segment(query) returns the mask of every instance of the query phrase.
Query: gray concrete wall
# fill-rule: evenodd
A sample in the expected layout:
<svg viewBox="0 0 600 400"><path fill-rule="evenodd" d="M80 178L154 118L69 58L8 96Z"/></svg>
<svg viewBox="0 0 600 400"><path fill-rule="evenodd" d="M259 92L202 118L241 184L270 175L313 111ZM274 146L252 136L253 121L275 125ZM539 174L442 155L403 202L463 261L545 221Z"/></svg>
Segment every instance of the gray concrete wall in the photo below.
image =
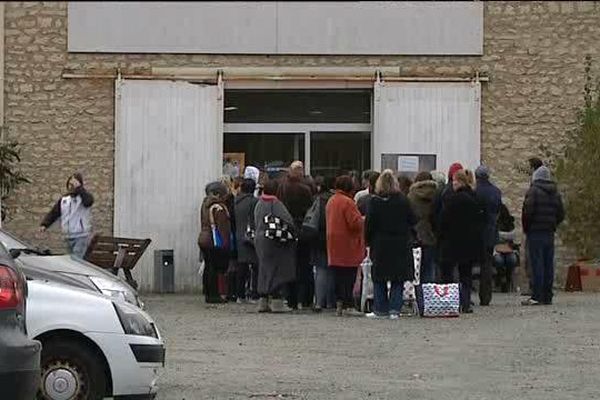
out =
<svg viewBox="0 0 600 400"><path fill-rule="evenodd" d="M71 52L145 53L287 54L481 54L483 43L483 4L477 2L350 2L93 2L69 2L68 47Z"/></svg>

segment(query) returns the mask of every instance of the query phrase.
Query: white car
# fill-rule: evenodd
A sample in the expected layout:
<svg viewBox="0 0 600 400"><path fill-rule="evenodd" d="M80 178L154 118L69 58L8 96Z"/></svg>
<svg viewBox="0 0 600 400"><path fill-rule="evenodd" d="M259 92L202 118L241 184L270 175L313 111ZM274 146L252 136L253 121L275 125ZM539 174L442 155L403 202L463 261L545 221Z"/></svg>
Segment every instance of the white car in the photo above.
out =
<svg viewBox="0 0 600 400"><path fill-rule="evenodd" d="M164 365L165 355L164 343L156 326L150 316L139 308L126 302L116 300L98 293L53 281L28 277L29 294L28 298L26 319L29 337L42 342L40 394L42 399L56 400L87 399L93 400L111 397L118 399L151 399L156 396L158 375Z"/></svg>
<svg viewBox="0 0 600 400"><path fill-rule="evenodd" d="M123 300L143 308L143 304L136 291L126 282L112 273L75 256L66 254L60 255L51 254L48 250L42 250L34 247L5 230L0 228L0 242L10 251L19 266L26 275L43 274L55 276L57 280L65 276L69 278L61 281L63 283L86 288L102 293L113 298Z"/></svg>

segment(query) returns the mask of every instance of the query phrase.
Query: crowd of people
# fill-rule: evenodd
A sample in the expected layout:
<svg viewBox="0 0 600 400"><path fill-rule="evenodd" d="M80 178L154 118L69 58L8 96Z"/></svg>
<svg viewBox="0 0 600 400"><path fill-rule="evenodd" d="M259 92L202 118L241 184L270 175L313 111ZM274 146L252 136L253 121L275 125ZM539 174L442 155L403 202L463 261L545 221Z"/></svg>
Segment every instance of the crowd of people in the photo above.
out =
<svg viewBox="0 0 600 400"><path fill-rule="evenodd" d="M403 310L403 283L414 278L413 248L421 247L420 277L421 283L460 283L460 312L473 313L472 293L474 272L479 281L479 305L490 305L494 285L505 291L511 290L513 272L519 261L519 247L516 240L514 219L502 201L501 191L491 181L489 168L482 164L474 172L457 163L452 164L447 173L436 171L418 173L413 180L390 170L364 172L360 183L355 174L343 173L335 178L306 176L302 162L294 161L284 175L271 177L252 166L247 166L242 177L234 180L227 176L207 185L205 198L201 206L199 245L204 262L203 289L206 303L256 302L259 312L284 312L309 309L319 312L325 309L335 310L338 315L357 313L356 300L361 278L360 265L367 256L371 259L374 294L373 310L367 317L397 319ZM548 168L536 159L531 159L532 180L523 205L522 224L528 239L526 253L531 271L531 296L524 305L551 304L554 263L554 232L564 218L562 202Z"/></svg>

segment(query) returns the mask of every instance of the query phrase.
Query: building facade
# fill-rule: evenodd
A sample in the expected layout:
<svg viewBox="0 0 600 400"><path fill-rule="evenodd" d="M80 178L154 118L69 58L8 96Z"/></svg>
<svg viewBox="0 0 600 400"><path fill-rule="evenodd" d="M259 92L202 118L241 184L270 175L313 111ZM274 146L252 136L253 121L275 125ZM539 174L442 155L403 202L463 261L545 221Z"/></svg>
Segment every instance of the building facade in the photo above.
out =
<svg viewBox="0 0 600 400"><path fill-rule="evenodd" d="M516 170L528 157L540 155L540 144L556 152L566 141L583 100L585 56L596 60L593 69L598 77L600 50L600 2L463 2L443 3L395 2L279 3L146 3L4 2L4 135L23 144L22 168L31 181L9 199L10 215L5 227L33 242L48 242L60 248L60 232L53 232L49 240L36 235L38 223L63 191L66 176L80 170L97 200L93 213L97 232L154 239L153 245L135 273L143 289L153 289L152 250L175 249L176 290L191 291L198 287L197 215L204 183L221 175L223 158L275 168L293 158L303 158L314 174L329 174L338 163L351 170L391 167L407 172L428 168L444 169L458 159L473 169L480 160L489 165L511 211L518 216L529 178Z"/></svg>

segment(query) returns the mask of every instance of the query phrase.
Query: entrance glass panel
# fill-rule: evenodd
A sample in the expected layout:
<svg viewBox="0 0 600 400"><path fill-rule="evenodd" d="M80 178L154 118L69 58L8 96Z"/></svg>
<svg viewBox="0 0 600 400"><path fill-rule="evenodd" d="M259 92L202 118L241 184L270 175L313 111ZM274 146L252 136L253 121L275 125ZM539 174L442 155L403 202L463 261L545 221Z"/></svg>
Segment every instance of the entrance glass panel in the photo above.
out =
<svg viewBox="0 0 600 400"><path fill-rule="evenodd" d="M311 132L310 136L311 172L311 176L318 176L333 177L343 173L347 173L354 170L360 174L366 170L370 169L371 163L371 141L369 132Z"/></svg>
<svg viewBox="0 0 600 400"><path fill-rule="evenodd" d="M224 138L224 153L232 153L243 154L243 157L245 165L252 165L273 175L286 169L293 160L305 160L305 144L304 133L270 133L225 133Z"/></svg>
<svg viewBox="0 0 600 400"><path fill-rule="evenodd" d="M371 91L367 90L226 90L225 95L225 123L371 123Z"/></svg>

